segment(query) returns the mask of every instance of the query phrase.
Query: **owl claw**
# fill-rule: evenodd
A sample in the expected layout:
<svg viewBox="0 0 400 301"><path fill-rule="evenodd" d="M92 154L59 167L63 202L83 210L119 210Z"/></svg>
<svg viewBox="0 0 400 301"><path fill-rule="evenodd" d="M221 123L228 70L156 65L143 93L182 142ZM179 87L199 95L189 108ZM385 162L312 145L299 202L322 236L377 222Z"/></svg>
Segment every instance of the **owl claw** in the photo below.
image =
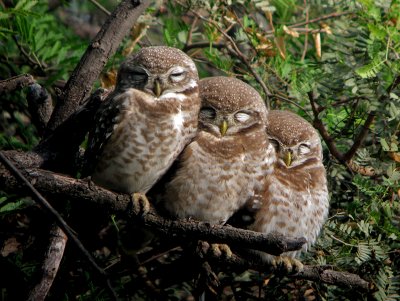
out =
<svg viewBox="0 0 400 301"><path fill-rule="evenodd" d="M275 257L272 262L272 264L275 270L281 271L290 274L295 274L300 272L303 271L304 267L302 263L298 260L297 259L285 256L278 256L280 257Z"/></svg>
<svg viewBox="0 0 400 301"><path fill-rule="evenodd" d="M150 210L150 204L148 199L144 193L135 193L131 195L132 205L133 203L133 209L136 214L142 216L146 215Z"/></svg>
<svg viewBox="0 0 400 301"><path fill-rule="evenodd" d="M225 244L211 244L209 251L210 252L215 256L219 257L224 256L222 257L228 258L232 257L232 253L233 254L229 246Z"/></svg>

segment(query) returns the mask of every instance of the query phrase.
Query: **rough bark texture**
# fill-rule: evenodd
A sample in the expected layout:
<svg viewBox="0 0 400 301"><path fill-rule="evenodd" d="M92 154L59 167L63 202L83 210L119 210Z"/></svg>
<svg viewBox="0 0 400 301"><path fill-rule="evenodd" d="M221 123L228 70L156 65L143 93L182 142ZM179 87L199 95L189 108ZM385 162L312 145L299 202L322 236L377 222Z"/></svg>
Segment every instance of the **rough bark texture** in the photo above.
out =
<svg viewBox="0 0 400 301"><path fill-rule="evenodd" d="M48 293L57 274L64 252L67 241L67 237L62 230L58 227L54 225L50 233L50 237L49 246L46 252L43 265L42 266L42 273L41 277L39 281L33 288L30 292L27 301L40 301L45 300Z"/></svg>
<svg viewBox="0 0 400 301"><path fill-rule="evenodd" d="M166 219L151 211L150 213L142 217L141 221L145 226L170 237L175 236L179 237L188 236L192 239L201 239L213 242L226 243L234 245L256 249L277 255L287 251L300 249L305 242L304 238L292 239L279 235L269 235L227 226L211 225L207 223L191 221L178 221ZM85 180L78 180L58 174L43 170L37 169L27 169L22 170L24 175L35 187L39 191L50 200L78 202L86 202L107 212L107 214L118 214L127 215L134 218L138 212L133 212L131 199L129 195L111 192ZM23 193L21 185L6 169L0 167L0 186L10 191L18 190Z"/></svg>

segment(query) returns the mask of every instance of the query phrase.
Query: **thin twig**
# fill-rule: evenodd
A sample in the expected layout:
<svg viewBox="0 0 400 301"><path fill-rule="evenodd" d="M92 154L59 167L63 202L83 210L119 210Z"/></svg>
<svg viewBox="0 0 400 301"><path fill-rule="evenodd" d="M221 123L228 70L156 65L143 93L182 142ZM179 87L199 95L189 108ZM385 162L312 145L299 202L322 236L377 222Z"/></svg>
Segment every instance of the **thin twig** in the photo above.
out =
<svg viewBox="0 0 400 301"><path fill-rule="evenodd" d="M335 18L350 14L352 14L355 12L348 11L346 12L342 12L338 13L338 12L333 13L323 16L313 19L303 22L298 23L291 25L287 26L290 27L290 28L302 26L328 19L333 18Z"/></svg>
<svg viewBox="0 0 400 301"><path fill-rule="evenodd" d="M187 37L186 42L184 48L186 48L191 45L192 45L192 38L193 32L198 20L198 17L196 16L195 15L194 19L191 24L190 27Z"/></svg>
<svg viewBox="0 0 400 301"><path fill-rule="evenodd" d="M182 49L182 51L186 52L192 49L201 48L207 48L211 46L213 48L220 49L224 49L228 46L224 43L211 43L210 45L210 42L200 42L196 43L186 44Z"/></svg>
<svg viewBox="0 0 400 301"><path fill-rule="evenodd" d="M116 294L112 287L107 275L105 271L99 266L97 264L92 256L89 252L83 245L74 233L73 231L61 216L51 205L35 188L26 178L0 150L0 160L7 169L20 181L29 189L33 198L46 212L50 214L57 224L67 235L75 244L76 246L84 256L90 263L94 268L97 273L101 276L102 280L106 283L109 290L116 301L117 299Z"/></svg>
<svg viewBox="0 0 400 301"><path fill-rule="evenodd" d="M237 45L233 39L223 30L221 28L218 23L213 20L205 18L197 12L192 10L192 13L202 20L208 23L213 25L230 43L232 48L228 46L226 48L230 54L236 57L244 64L245 64L248 69L260 85L264 92L266 99L266 105L269 110L270 108L270 99L269 99L271 94L265 83L260 76L254 69L251 65L247 58L239 49Z"/></svg>
<svg viewBox="0 0 400 301"><path fill-rule="evenodd" d="M344 163L344 160L343 155L337 148L333 138L330 136L323 123L318 117L319 111L315 102L313 93L308 91L308 95L312 110L314 115L314 119L313 124L314 126L319 132L326 144L330 152L339 162Z"/></svg>
<svg viewBox="0 0 400 301"><path fill-rule="evenodd" d="M352 146L343 156L343 160L347 162L352 158L365 139L369 131L370 127L373 122L375 118L376 114L373 110L368 115L366 120L360 132L354 140L354 142Z"/></svg>
<svg viewBox="0 0 400 301"><path fill-rule="evenodd" d="M19 42L17 37L13 35L13 39L21 53L33 66L37 66L42 70L43 70L48 67L47 66L45 63L41 62L35 57L35 59L34 59L27 53L23 47Z"/></svg>
<svg viewBox="0 0 400 301"><path fill-rule="evenodd" d="M308 45L308 26L309 24L307 22L306 26L306 30L307 30L305 34L304 44L303 49L304 47L303 52L301 57L301 61L304 61L307 51ZM309 20L309 9L307 4L307 0L304 0L304 4L306 11L306 22L310 21Z"/></svg>
<svg viewBox="0 0 400 301"><path fill-rule="evenodd" d="M88 0L91 2L105 14L108 16L112 15L111 14L107 9L98 2L95 0Z"/></svg>
<svg viewBox="0 0 400 301"><path fill-rule="evenodd" d="M279 98L279 99L291 104L295 106L304 112L309 118L311 121L313 118L313 116L305 109L300 105L293 100L290 99L286 97L282 96L278 94L273 94L272 97Z"/></svg>

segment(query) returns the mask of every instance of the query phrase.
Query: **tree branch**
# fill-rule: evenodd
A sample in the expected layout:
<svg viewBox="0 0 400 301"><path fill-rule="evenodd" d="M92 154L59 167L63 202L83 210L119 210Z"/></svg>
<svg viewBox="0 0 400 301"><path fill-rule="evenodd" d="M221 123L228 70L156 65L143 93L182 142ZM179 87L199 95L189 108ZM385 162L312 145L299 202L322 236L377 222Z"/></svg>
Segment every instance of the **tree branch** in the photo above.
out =
<svg viewBox="0 0 400 301"><path fill-rule="evenodd" d="M340 286L349 289L356 289L360 291L369 291L371 285L358 275L345 272L334 271L331 266L313 266L305 265L303 271L290 275L284 275L286 276L298 279L305 279L318 282ZM263 261L256 255L246 252L246 258L234 254L229 257L216 256L212 252L208 252L202 256L206 261L213 262L221 266L230 265L239 268L248 269L252 269L257 271L269 273L274 271L273 267L268 263Z"/></svg>
<svg viewBox="0 0 400 301"><path fill-rule="evenodd" d="M4 93L9 93L17 89L20 89L26 87L35 83L36 82L33 77L29 74L24 74L9 78L5 80L0 81L0 95Z"/></svg>
<svg viewBox="0 0 400 301"><path fill-rule="evenodd" d="M330 152L339 162L344 163L344 157L343 155L337 148L333 138L330 136L323 123L319 118L318 116L319 112L319 107L318 109L316 102L315 104L314 96L312 92L308 92L308 95L312 110L314 115L314 119L313 124L314 126L319 132L326 144Z"/></svg>
<svg viewBox="0 0 400 301"><path fill-rule="evenodd" d="M53 226L50 232L50 237L49 246L46 252L44 262L42 266L42 276L40 280L33 288L29 293L28 301L44 301L48 293L57 274L63 256L67 241L67 237L63 231L58 226L54 225Z"/></svg>
<svg viewBox="0 0 400 301"><path fill-rule="evenodd" d="M210 223L190 221L179 221L166 219L151 211L150 213L141 218L141 222L146 226L156 231L168 236L189 236L194 239L206 240L212 242L227 243L233 245L238 245L267 252L271 254L277 255L290 250L298 250L305 242L304 238L294 239L285 238L281 235L268 235L247 230L238 229L230 226L210 225ZM115 214L128 215L129 219L137 218L138 212L133 212L131 199L129 195L116 193L110 191L83 180L75 179L47 171L38 169L23 169L24 175L29 182L35 183L35 187L51 200L76 202L80 203L85 202L102 209L108 214ZM5 190L22 193L19 182L5 170L0 168L0 188Z"/></svg>
<svg viewBox="0 0 400 301"><path fill-rule="evenodd" d="M370 127L374 120L376 115L374 111L371 111L368 115L366 120L360 132L354 140L354 142L352 146L343 156L343 160L346 162L350 161L355 154L358 149L362 144L366 137L369 131Z"/></svg>
<svg viewBox="0 0 400 301"><path fill-rule="evenodd" d="M0 160L5 167L11 172L12 176L16 178L16 184L19 188L22 181L23 187L28 189L29 193L36 202L54 219L57 224L68 237L74 242L76 246L84 256L90 263L94 268L97 273L99 274L116 301L116 295L114 290L113 290L107 275L103 269L98 266L96 262L92 256L73 232L73 231L61 216L40 193L36 189L31 183L18 169L12 162L8 160L6 156L0 151Z"/></svg>
<svg viewBox="0 0 400 301"><path fill-rule="evenodd" d="M71 75L61 96L57 103L47 129L47 135L51 134L53 131L73 113L75 112L82 100L86 98L90 92L94 82L98 77L101 71L109 58L115 53L121 42L138 18L150 4L150 0L124 0L118 6L104 24L96 36L87 49L80 62Z"/></svg>

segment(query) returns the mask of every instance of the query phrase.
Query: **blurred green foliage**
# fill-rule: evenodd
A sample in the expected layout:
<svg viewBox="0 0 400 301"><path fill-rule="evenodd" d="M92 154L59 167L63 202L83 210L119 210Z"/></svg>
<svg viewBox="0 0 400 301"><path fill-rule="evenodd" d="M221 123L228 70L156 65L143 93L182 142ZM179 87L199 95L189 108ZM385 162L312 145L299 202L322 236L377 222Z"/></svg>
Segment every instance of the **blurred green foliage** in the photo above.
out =
<svg viewBox="0 0 400 301"><path fill-rule="evenodd" d="M163 44L181 48L192 56L196 62L201 77L224 74L238 77L254 86L274 109L288 109L296 112L311 122L317 117L321 119L338 150L343 153L350 149L371 113L376 116L364 141L347 165L336 158L324 144L324 152L331 195L330 216L316 245L302 258L305 264L333 265L335 269L357 273L374 284L372 294L363 294L333 286L290 279L263 281L257 273L224 275L222 283L227 289L221 299L255 300L259 294L277 300L400 300L400 154L399 150L400 96L400 2L396 0L345 0L335 1L303 0L269 0L156 1L140 21L142 33L140 44ZM65 81L77 63L88 43L60 22L56 12L48 9L47 1L18 0L13 8L3 8L0 12L0 73L2 79L23 73L29 73L54 94L53 86L59 81ZM1 98L0 148L31 149L39 140L30 124L23 92L16 92ZM105 73L115 68L138 34L133 32L124 42L116 56L107 65ZM97 8L72 0L67 6L71 13L87 10L87 14L95 14ZM104 292L93 284L86 295L81 295L79 300L104 300ZM178 295L193 288L191 283L185 283L182 291L172 287L167 291L170 300L179 299ZM314 115L310 101L311 92L318 107L318 115ZM120 283L121 290L135 279L123 277ZM11 210L10 203L3 209L3 197L0 201L0 213ZM260 287L260 291L254 291L249 283ZM145 298L138 292L137 298Z"/></svg>

